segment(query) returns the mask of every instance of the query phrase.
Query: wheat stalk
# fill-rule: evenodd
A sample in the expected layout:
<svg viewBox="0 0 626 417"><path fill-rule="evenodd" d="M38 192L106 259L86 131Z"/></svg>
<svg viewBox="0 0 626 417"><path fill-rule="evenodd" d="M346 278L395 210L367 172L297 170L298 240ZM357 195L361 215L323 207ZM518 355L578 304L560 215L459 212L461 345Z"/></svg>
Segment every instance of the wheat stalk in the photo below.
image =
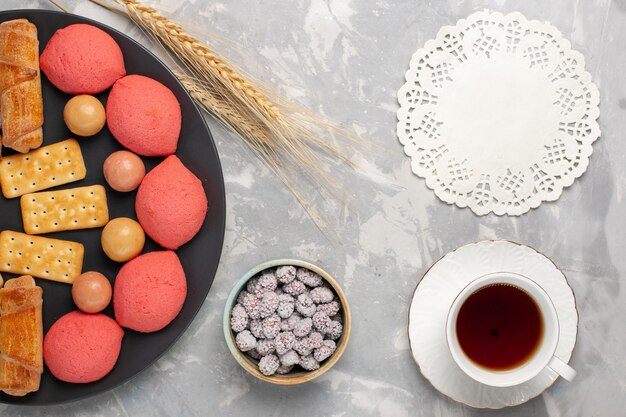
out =
<svg viewBox="0 0 626 417"><path fill-rule="evenodd" d="M170 20L155 9L144 5L134 0L114 0L125 8L129 17L175 55L196 79L204 81L203 89L209 89L217 98L227 101L233 106L249 112L248 116L254 117L254 122L263 125L271 134L274 140L274 145L289 153L297 161L327 180L331 180L318 166L318 148L333 157L341 157L343 153L311 129L311 124L319 123L319 118L314 117L307 121L307 112L285 99L274 94L271 100L255 86L256 82L248 80L241 70L194 37L189 34L179 25ZM281 102L283 109L278 108L275 102Z"/></svg>
<svg viewBox="0 0 626 417"><path fill-rule="evenodd" d="M282 96L264 91L250 77L207 45L185 31L183 27L164 16L155 8L146 6L135 0L112 0L122 7L121 11L128 16L156 42L171 52L181 63L187 74L178 73L179 78L197 102L218 119L240 135L261 160L281 179L325 235L330 238L332 233L314 205L300 190L298 178L303 177L309 180L317 191L324 191L345 205L348 197L338 182L323 168L325 162L338 160L351 164L349 158L334 144L326 139L329 133L339 134L354 143L356 138ZM117 12L121 12L100 0L90 0Z"/></svg>
<svg viewBox="0 0 626 417"><path fill-rule="evenodd" d="M255 141L268 144L272 143L272 137L266 132L257 124L251 121L249 117L245 117L241 112L241 110L234 107L230 104L201 86L203 82L195 80L180 70L173 70L174 74L189 93L193 99L197 102L208 112L212 114L225 124L237 132L240 136L251 138Z"/></svg>
<svg viewBox="0 0 626 417"><path fill-rule="evenodd" d="M226 125L243 137L248 138L247 143L252 150L281 180L290 190L294 196L324 234L331 240L337 243L336 235L328 230L319 211L304 195L293 182L278 162L279 156L275 154L275 147L271 146L273 140L269 133L257 124L251 122L249 118L242 115L241 110L220 99L202 86L202 81L193 79L178 69L173 72L195 101L208 112L214 115L218 120Z"/></svg>
<svg viewBox="0 0 626 417"><path fill-rule="evenodd" d="M364 145L355 135L335 126L319 116L277 94L268 94L257 87L259 83L244 75L242 71L208 46L189 34L179 25L173 22L154 8L146 6L135 0L111 0L124 8L119 9L103 0L89 0L111 11L129 17L157 44L169 50L182 64L188 73L174 69L175 75L198 104L239 135L254 152L285 184L325 236L335 243L339 243L335 234L328 226L319 211L297 186L294 178L304 176L340 200L346 206L347 195L343 193L339 185L322 167L323 160L340 160L352 167L357 168L345 154L318 132L333 133L348 139L354 145ZM67 12L58 0L49 0L56 6Z"/></svg>
<svg viewBox="0 0 626 417"><path fill-rule="evenodd" d="M119 0L118 3L125 4L131 18L149 30L182 60L197 72L205 74L207 79L216 79L227 90L238 94L237 98L247 104L251 109L258 110L259 114L271 119L280 119L282 116L274 104L234 69L232 64L228 64L207 47L188 34L177 24L170 21L152 8L144 6L132 0Z"/></svg>

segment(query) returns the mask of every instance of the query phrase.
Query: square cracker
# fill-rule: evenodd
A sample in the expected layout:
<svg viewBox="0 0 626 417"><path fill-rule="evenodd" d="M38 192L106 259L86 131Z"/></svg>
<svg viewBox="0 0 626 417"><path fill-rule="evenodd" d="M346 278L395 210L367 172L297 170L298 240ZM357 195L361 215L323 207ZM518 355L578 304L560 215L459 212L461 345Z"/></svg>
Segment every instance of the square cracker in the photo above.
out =
<svg viewBox="0 0 626 417"><path fill-rule="evenodd" d="M2 231L0 235L0 272L6 272L21 275L31 275L35 277L71 284L82 272L84 249L82 244L74 242L29 235L11 231Z"/></svg>
<svg viewBox="0 0 626 417"><path fill-rule="evenodd" d="M5 157L0 162L0 185L5 198L11 198L84 179L86 175L86 169L79 144L74 138L37 149L26 154L17 154Z"/></svg>
<svg viewBox="0 0 626 417"><path fill-rule="evenodd" d="M27 194L21 197L21 207L23 223L25 232L29 234L39 234L59 231L83 229L100 227L105 226L109 219L106 194L104 187L100 185L89 186L71 189Z"/></svg>

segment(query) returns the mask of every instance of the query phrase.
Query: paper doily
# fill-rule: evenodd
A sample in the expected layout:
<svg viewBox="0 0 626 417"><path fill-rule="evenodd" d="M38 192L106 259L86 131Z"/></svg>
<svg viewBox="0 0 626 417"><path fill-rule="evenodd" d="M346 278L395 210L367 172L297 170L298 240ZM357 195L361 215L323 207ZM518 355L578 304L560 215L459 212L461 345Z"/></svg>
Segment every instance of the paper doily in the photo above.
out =
<svg viewBox="0 0 626 417"><path fill-rule="evenodd" d="M442 27L434 40L430 40L413 55L406 77L407 82L400 88L397 134L406 154L412 158L412 172L426 179L426 184L445 202L463 207L467 206L477 214L520 215L546 201L553 201L586 170L592 150L592 144L599 136L599 92L586 69L583 55L571 49L570 43L551 24L528 20L520 13L503 14L487 11L474 13L454 26Z"/></svg>

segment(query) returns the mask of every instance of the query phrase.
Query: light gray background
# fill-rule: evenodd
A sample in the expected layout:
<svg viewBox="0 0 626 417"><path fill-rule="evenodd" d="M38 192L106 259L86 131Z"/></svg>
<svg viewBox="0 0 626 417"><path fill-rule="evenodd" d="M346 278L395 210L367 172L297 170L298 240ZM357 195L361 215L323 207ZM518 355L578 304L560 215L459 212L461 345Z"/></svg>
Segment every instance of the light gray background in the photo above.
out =
<svg viewBox="0 0 626 417"><path fill-rule="evenodd" d="M358 198L351 214L338 220L337 231L343 244L335 247L327 242L277 179L251 157L243 145L209 118L225 172L228 210L227 227L222 261L209 296L193 324L177 344L153 366L125 385L95 398L63 406L28 408L0 405L1 416L263 416L267 415L386 416L473 416L481 414L515 416L620 416L626 414L626 293L622 288L626 266L626 204L623 191L626 180L626 81L626 0L530 1L309 0L256 2L248 0L167 2L161 4L183 21L240 44L246 52L245 68L262 79L390 151L366 153L371 169L405 189L374 184L362 175L342 176L346 188ZM486 7L505 12L520 11L530 18L550 21L587 57L587 67L601 91L601 138L595 145L588 172L553 203L544 204L519 218L477 217L468 210L442 204L412 172L395 135L397 103L395 97L412 53L436 34L439 28ZM408 305L415 285L430 264L457 246L483 239L508 239L531 245L553 259L564 270L576 295L580 317L579 336L572 363L580 374L573 383L559 381L543 395L523 405L502 411L486 412L466 408L442 396L421 376L410 355L406 330ZM302 257L316 262L339 278L351 303L354 324L351 342L342 360L320 380L297 387L278 387L256 381L243 372L229 354L223 339L221 326L223 302L235 281L257 262L285 256ZM61 0L75 12L107 23L139 39L143 37L130 23L84 1ZM1 8L37 7L54 8L45 1L2 0Z"/></svg>

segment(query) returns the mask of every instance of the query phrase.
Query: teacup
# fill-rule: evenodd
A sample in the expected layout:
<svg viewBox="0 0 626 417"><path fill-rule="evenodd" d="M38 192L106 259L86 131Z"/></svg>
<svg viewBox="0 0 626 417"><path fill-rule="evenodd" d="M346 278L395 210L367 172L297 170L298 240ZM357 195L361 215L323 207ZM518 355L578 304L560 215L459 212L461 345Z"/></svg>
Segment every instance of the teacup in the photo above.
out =
<svg viewBox="0 0 626 417"><path fill-rule="evenodd" d="M458 295L452 304L448 313L446 328L447 343L453 358L457 364L469 377L483 384L499 387L508 387L523 383L533 378L548 367L569 382L576 376L576 371L555 355L559 337L559 323L556 310L548 294L534 281L522 275L506 272L496 272L477 278L465 287ZM498 360L506 361L508 352L514 353L529 343L524 337L532 334L534 346L524 359L510 367L500 367L488 365L491 361L496 364ZM536 314L529 309L528 320L532 321L535 314L537 323L541 324L541 329L521 329L529 326L524 315L524 302L528 306L533 304L536 309ZM485 339L484 351L478 342L471 345L471 341L479 341ZM500 321L510 328L500 329L496 323ZM500 346L506 346L508 351L498 350ZM504 300L506 295L518 297ZM501 338L490 342L488 338ZM515 291L522 291L525 295L520 295ZM501 293L503 298L499 299Z"/></svg>

